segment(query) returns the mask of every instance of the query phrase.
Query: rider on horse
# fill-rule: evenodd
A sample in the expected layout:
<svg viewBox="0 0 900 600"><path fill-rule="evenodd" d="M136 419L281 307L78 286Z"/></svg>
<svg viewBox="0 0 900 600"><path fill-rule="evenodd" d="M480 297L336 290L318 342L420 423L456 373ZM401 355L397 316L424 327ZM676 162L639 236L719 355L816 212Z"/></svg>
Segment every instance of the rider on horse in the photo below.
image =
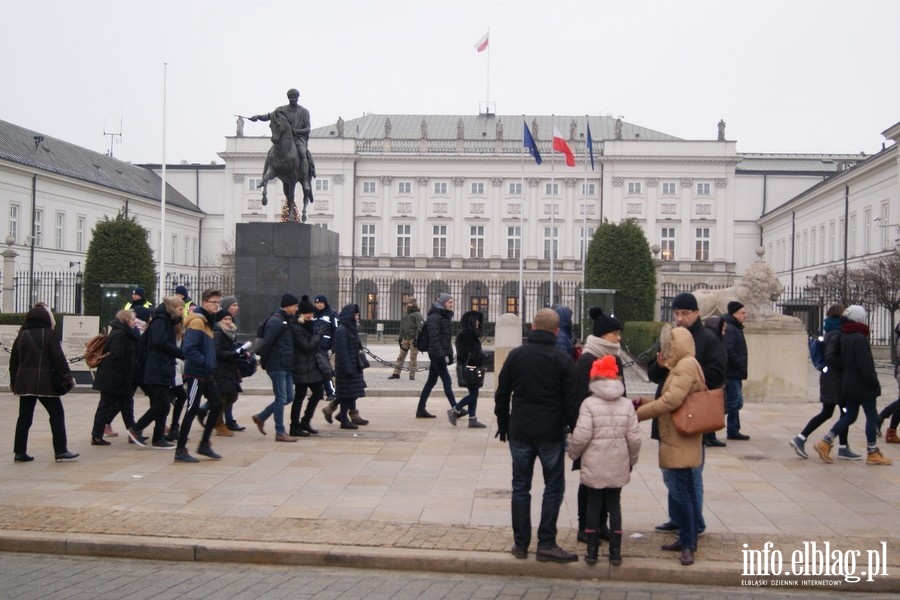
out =
<svg viewBox="0 0 900 600"><path fill-rule="evenodd" d="M279 107L275 110L284 113L292 127L294 142L300 158L300 181L304 191L304 198L312 201L311 179L315 177L315 168L312 156L308 150L308 139L311 128L309 111L298 103L299 91L292 88L286 93L290 104ZM272 117L271 113L251 116L250 121L270 121Z"/></svg>

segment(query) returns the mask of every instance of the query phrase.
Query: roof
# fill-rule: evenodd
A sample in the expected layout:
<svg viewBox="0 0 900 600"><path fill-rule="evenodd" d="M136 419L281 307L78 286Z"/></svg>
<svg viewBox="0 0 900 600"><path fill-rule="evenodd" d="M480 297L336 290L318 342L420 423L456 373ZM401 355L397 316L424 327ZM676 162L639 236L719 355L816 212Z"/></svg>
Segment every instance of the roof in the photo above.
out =
<svg viewBox="0 0 900 600"><path fill-rule="evenodd" d="M823 175L834 174L847 168L846 163L853 165L866 159L866 155L854 154L809 154L799 153L795 154L785 153L739 153L740 162L735 167L737 174L762 172L766 173L805 174Z"/></svg>
<svg viewBox="0 0 900 600"><path fill-rule="evenodd" d="M159 202L161 193L161 178L152 171L58 139L53 137L0 120L0 159L21 165L85 182ZM167 183L166 205L200 213L204 212Z"/></svg>
<svg viewBox="0 0 900 600"><path fill-rule="evenodd" d="M463 126L463 140L498 140L498 122L502 124L502 140L521 141L523 137L523 120L528 126L536 140L551 140L554 124L565 139L571 140L571 123L575 122L575 140L583 140L585 136L585 116L557 115L475 115L369 114L344 122L344 137L358 139L384 139L386 135L385 124L390 118L391 128L390 139L422 139L422 121L426 123L427 139L458 139L458 125L461 119ZM622 121L622 139L627 140L635 139L650 140L679 140L680 138L637 125ZM587 116L593 141L615 139L615 118L608 116ZM310 137L326 138L338 136L336 124L312 129ZM537 132L532 125L537 122Z"/></svg>

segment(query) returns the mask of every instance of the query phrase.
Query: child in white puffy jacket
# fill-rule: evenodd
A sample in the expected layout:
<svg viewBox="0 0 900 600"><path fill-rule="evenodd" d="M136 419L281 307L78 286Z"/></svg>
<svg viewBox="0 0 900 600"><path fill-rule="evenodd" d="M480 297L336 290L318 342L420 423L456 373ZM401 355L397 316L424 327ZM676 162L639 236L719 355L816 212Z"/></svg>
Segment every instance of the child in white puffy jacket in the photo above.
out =
<svg viewBox="0 0 900 600"><path fill-rule="evenodd" d="M609 559L611 564L617 566L621 564L622 519L620 502L621 488L630 481L631 469L637 462L641 444L641 435L635 410L631 401L623 396L624 388L614 356L609 355L596 360L591 368L589 389L593 394L582 402L568 451L572 460L581 457L580 481L589 491L585 531L588 540L585 561L593 566L597 560L599 544L600 513L602 507L609 513L610 525Z"/></svg>

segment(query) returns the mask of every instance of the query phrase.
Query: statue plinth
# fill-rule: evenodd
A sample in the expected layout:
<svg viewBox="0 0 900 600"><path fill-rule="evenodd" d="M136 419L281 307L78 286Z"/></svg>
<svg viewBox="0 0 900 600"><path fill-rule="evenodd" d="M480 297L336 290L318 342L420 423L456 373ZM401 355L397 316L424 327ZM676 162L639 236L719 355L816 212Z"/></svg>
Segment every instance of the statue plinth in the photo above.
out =
<svg viewBox="0 0 900 600"><path fill-rule="evenodd" d="M806 391L808 364L807 335L801 320L792 317L776 315L768 318L744 321L744 331L748 352L748 378L743 385L743 394L746 402L807 402Z"/></svg>

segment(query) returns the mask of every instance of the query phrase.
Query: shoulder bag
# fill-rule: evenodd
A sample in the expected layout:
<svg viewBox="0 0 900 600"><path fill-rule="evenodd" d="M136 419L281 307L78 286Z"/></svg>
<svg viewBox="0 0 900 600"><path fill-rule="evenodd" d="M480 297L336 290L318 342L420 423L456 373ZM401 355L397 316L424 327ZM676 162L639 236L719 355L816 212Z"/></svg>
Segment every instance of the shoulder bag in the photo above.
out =
<svg viewBox="0 0 900 600"><path fill-rule="evenodd" d="M687 436L716 432L724 428L725 424L724 395L724 388L707 389L689 394L678 408L671 413L671 418L676 430L680 435Z"/></svg>

